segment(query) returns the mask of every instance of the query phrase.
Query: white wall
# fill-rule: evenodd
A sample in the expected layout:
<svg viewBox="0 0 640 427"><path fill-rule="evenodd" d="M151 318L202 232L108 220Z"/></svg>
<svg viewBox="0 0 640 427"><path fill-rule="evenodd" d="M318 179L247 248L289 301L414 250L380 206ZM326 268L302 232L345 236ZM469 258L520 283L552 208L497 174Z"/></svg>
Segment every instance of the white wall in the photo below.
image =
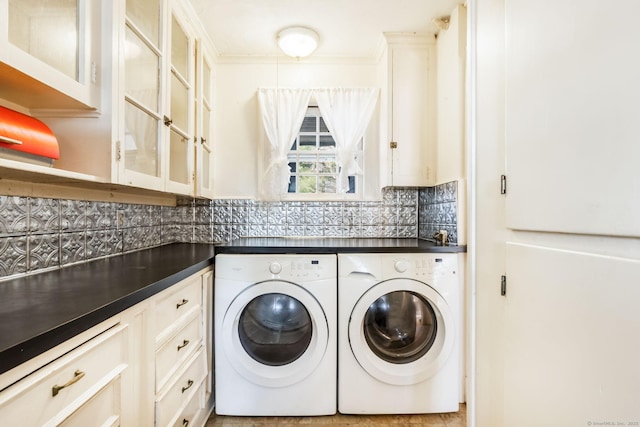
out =
<svg viewBox="0 0 640 427"><path fill-rule="evenodd" d="M276 58L258 59L241 59L234 61L223 58L216 66L216 79L214 99L215 170L214 184L216 198L256 198L258 194L258 155L263 135L256 92L259 87L380 87L378 69L375 61L305 59L298 61L282 58L276 63ZM373 116L365 139L367 146L367 164L377 163L379 138L378 108ZM367 177L368 190L373 198L378 191L377 175L371 178Z"/></svg>
<svg viewBox="0 0 640 427"><path fill-rule="evenodd" d="M437 99L436 113L437 117L436 156L436 183L444 183L464 178L466 160L465 151L465 88L466 36L466 6L460 5L451 12L449 29L439 31L436 43L437 51Z"/></svg>
<svg viewBox="0 0 640 427"><path fill-rule="evenodd" d="M436 106L436 140L435 155L436 183L440 184L453 181L458 181L458 192L461 196L458 201L458 244L467 244L466 165L466 92L467 20L467 8L463 5L459 5L451 12L448 29L439 31L436 41L436 69L437 83Z"/></svg>

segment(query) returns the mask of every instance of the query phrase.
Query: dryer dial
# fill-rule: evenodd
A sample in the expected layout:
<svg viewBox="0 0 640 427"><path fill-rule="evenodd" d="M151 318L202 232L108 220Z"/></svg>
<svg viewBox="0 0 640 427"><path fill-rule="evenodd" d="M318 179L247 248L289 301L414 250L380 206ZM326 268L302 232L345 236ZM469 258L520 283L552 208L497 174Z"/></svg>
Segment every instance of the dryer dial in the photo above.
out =
<svg viewBox="0 0 640 427"><path fill-rule="evenodd" d="M404 259L399 259L401 260L396 260L394 263L394 268L397 272L402 273L406 272L409 267L409 263L408 261Z"/></svg>
<svg viewBox="0 0 640 427"><path fill-rule="evenodd" d="M282 267L280 263L276 262L274 262L269 265L269 270L273 275L278 274L282 271Z"/></svg>

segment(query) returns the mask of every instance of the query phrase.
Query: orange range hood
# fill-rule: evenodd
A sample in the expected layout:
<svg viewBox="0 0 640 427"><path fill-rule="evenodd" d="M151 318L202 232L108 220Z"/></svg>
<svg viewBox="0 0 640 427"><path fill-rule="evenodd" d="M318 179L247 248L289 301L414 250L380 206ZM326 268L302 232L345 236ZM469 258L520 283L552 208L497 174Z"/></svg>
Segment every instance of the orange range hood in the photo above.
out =
<svg viewBox="0 0 640 427"><path fill-rule="evenodd" d="M26 162L51 166L54 160L59 159L59 147L57 139L47 125L40 121L34 118L7 108L0 106L0 158L4 158L12 160L18 160Z"/></svg>

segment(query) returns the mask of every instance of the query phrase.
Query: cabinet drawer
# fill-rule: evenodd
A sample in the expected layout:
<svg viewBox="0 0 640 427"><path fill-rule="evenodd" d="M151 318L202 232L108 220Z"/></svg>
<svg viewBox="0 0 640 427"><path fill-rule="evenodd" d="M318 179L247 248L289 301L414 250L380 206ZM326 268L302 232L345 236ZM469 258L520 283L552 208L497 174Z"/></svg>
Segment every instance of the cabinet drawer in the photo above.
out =
<svg viewBox="0 0 640 427"><path fill-rule="evenodd" d="M125 337L126 325L116 325L49 364L36 371L0 393L0 411L3 425L35 426L40 425L56 425L68 417L122 373L126 367L125 350Z"/></svg>
<svg viewBox="0 0 640 427"><path fill-rule="evenodd" d="M157 304L155 311L155 316L156 334L162 336L166 334L166 329L177 321L180 317L185 315L195 307L201 307L202 303L202 295L201 278L200 275L186 279L183 284L175 285L166 295L162 295ZM160 336L157 340L161 340Z"/></svg>
<svg viewBox="0 0 640 427"><path fill-rule="evenodd" d="M161 347L156 351L156 394L163 387L171 375L178 369L181 364L201 346L202 342L202 315L201 311L195 311L191 320L174 336L170 339Z"/></svg>
<svg viewBox="0 0 640 427"><path fill-rule="evenodd" d="M60 427L85 427L95 425L95 426L112 427L119 426L121 410L120 401L120 394L121 390L120 377L117 377L82 406L60 425Z"/></svg>
<svg viewBox="0 0 640 427"><path fill-rule="evenodd" d="M172 425L172 427L184 427L195 426L195 422L200 418L204 416L203 412L205 408L205 384L203 383L199 388L195 395L193 396Z"/></svg>
<svg viewBox="0 0 640 427"><path fill-rule="evenodd" d="M171 425L175 418L186 406L204 383L207 372L207 367L205 353L202 348L189 360L186 367L171 386L167 388L166 392L160 396L156 404L156 427L162 427Z"/></svg>

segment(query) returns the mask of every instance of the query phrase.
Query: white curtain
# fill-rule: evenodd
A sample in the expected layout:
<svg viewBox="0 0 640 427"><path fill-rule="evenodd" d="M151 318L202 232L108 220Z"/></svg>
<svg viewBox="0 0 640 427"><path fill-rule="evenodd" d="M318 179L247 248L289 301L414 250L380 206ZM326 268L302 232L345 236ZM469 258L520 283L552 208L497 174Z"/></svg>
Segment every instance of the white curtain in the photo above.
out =
<svg viewBox="0 0 640 427"><path fill-rule="evenodd" d="M258 92L261 116L265 131L270 145L264 173L261 182L261 191L264 198L274 200L287 193L290 174L287 155L301 127L311 96L311 89L288 89L260 88Z"/></svg>
<svg viewBox="0 0 640 427"><path fill-rule="evenodd" d="M323 118L336 143L337 162L339 169L337 188L337 193L345 193L349 190L348 176L363 173L356 161L356 156L358 145L367 128L377 101L378 89L372 88L329 88L314 90L314 95Z"/></svg>

